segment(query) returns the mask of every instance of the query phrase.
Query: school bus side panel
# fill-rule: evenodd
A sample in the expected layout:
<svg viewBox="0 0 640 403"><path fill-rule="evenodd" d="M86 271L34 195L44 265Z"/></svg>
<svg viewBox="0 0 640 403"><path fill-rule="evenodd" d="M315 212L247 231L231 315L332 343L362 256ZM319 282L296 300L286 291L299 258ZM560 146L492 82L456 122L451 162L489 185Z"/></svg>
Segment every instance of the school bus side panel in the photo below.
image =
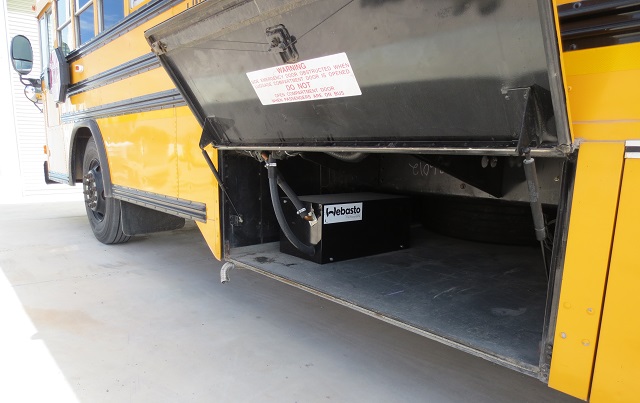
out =
<svg viewBox="0 0 640 403"><path fill-rule="evenodd" d="M575 138L582 141L595 140L622 140L637 139L640 135L640 108L638 100L638 92L640 85L640 43L633 43L624 45L601 47L565 53L563 57L565 61L569 99L571 106L571 118Z"/></svg>
<svg viewBox="0 0 640 403"><path fill-rule="evenodd" d="M175 109L177 116L177 144L179 187L179 198L205 203L207 207L207 223L196 222L213 254L218 260L222 260L222 247L220 213L219 196L219 187L198 146L202 130L199 124L187 106ZM217 150L208 146L207 151L217 168L218 156Z"/></svg>
<svg viewBox="0 0 640 403"><path fill-rule="evenodd" d="M624 151L624 143L584 143L579 153L571 211L565 262L564 266L550 373L549 386L583 399L588 397L592 373L610 252L610 248L615 219Z"/></svg>
<svg viewBox="0 0 640 403"><path fill-rule="evenodd" d="M640 266L638 256L640 244L640 159L625 159L624 173L607 287L591 396L592 402L626 402L637 401L640 395L640 317L637 310L640 305Z"/></svg>
<svg viewBox="0 0 640 403"><path fill-rule="evenodd" d="M111 176L113 184L170 196L177 197L178 188L177 156L175 151L176 141L176 131L175 110L173 108L99 119L98 123L105 143Z"/></svg>
<svg viewBox="0 0 640 403"><path fill-rule="evenodd" d="M594 375L596 354L600 357L599 342L603 304L607 303L612 291L607 288L608 276L613 269L610 262L614 228L625 218L616 216L618 206L624 161L625 140L638 138L640 131L640 112L637 101L637 90L640 86L640 62L637 57L640 47L640 43L622 44L563 52L562 57L572 129L575 141L580 147L564 268L555 331L549 386L583 399L589 399Z"/></svg>

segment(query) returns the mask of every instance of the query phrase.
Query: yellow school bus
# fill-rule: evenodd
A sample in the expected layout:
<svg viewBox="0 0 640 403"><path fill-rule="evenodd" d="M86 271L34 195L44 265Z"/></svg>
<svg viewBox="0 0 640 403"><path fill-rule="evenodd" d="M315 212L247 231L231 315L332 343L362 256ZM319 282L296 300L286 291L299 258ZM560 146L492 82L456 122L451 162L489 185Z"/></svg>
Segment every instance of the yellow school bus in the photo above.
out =
<svg viewBox="0 0 640 403"><path fill-rule="evenodd" d="M125 242L134 235L180 228L186 220L195 220L214 256L223 262L220 280L227 283L231 269L245 268L292 285L432 339L534 377L567 394L596 402L636 402L640 391L640 323L634 309L640 305L640 264L635 253L640 235L640 117L640 2L623 0L550 1L546 0L245 0L171 1L41 0L35 6L45 60L41 86L47 133L46 180L83 186L88 220L97 239L107 245ZM29 42L17 36L12 43L13 66L23 75L31 71Z"/></svg>

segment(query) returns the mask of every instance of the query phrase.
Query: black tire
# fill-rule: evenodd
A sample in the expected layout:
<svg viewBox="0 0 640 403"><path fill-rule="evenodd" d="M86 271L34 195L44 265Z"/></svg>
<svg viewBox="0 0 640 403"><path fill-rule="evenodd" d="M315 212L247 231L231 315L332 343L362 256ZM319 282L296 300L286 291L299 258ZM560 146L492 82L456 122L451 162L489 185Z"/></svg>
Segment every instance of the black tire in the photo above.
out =
<svg viewBox="0 0 640 403"><path fill-rule="evenodd" d="M130 238L130 236L125 235L122 229L120 201L111 197L105 197L104 189L103 172L107 167L101 164L95 141L92 137L86 145L83 161L83 186L86 212L91 227L96 239L105 244L115 244L127 242Z"/></svg>
<svg viewBox="0 0 640 403"><path fill-rule="evenodd" d="M422 220L425 227L442 234L457 238L479 242L512 245L537 245L530 205L526 203L505 202L500 200L457 197L436 197L424 198L422 209ZM549 210L544 213L549 219L554 218L555 214L553 210Z"/></svg>

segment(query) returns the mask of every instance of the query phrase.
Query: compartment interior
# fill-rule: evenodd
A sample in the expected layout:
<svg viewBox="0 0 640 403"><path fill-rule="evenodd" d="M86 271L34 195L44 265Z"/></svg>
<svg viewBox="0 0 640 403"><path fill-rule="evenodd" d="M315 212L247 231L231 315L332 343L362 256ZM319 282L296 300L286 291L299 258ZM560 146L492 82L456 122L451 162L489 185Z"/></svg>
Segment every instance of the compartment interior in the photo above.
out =
<svg viewBox="0 0 640 403"><path fill-rule="evenodd" d="M549 319L549 300L555 269L554 244L560 241L555 227L562 228L563 215L557 209L565 203L570 175L566 160L558 158L536 158L539 187L547 229L547 238L542 244L536 241L521 157L384 154L370 154L356 162L346 162L322 153L278 153L278 170L298 195L307 195L372 192L409 196L411 201L411 246L402 250L321 265L280 252L280 232L269 194L267 171L258 153L223 151L221 155L223 179L237 212L224 202L226 258L239 265L308 290L371 315L528 374L541 377L540 369L548 358L543 350Z"/></svg>

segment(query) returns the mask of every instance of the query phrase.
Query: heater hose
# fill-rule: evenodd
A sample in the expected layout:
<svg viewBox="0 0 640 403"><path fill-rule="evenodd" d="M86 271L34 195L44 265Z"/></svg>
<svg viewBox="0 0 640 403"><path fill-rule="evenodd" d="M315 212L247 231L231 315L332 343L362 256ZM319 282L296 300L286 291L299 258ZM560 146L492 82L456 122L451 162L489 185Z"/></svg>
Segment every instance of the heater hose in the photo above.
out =
<svg viewBox="0 0 640 403"><path fill-rule="evenodd" d="M267 162L268 175L270 194L275 214L279 225L285 236L296 249L307 255L311 256L315 255L315 248L300 241L289 226L282 210L278 188L278 183L293 202L295 199L300 206L302 206L302 204L295 194L286 183L283 178L279 176L276 166L275 159L270 155ZM302 208L295 207L298 211Z"/></svg>

